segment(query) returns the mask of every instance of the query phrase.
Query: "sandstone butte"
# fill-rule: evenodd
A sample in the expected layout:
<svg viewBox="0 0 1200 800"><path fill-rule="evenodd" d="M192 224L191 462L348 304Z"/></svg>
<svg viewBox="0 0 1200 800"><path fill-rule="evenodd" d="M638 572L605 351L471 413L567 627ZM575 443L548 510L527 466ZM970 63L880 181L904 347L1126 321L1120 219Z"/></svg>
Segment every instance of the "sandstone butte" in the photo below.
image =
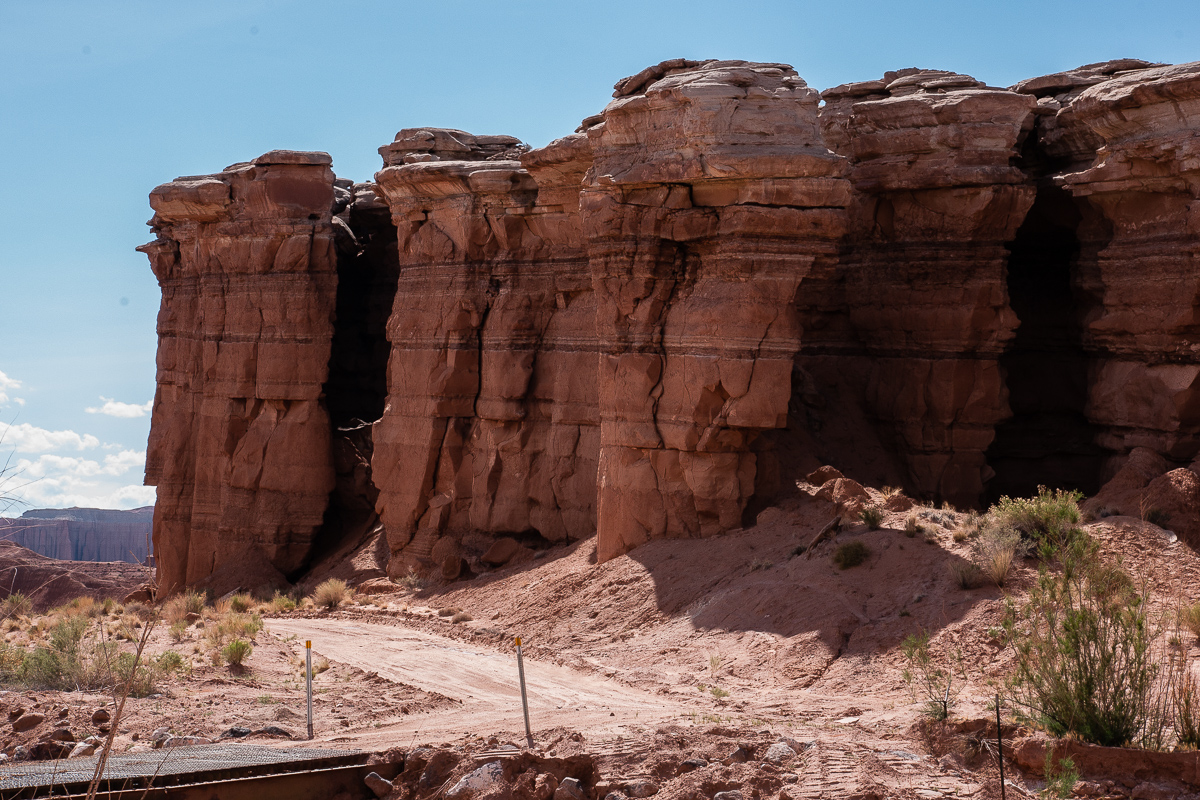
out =
<svg viewBox="0 0 1200 800"><path fill-rule="evenodd" d="M384 164L371 184L338 179L327 154L275 151L212 175L179 178L152 191L154 242L143 246L162 289L158 376L145 482L159 487L153 534L162 588L296 577L316 560L373 532L385 532L393 578L417 569L458 577L469 549L509 535L527 543L597 537L597 559L608 560L656 537L707 537L736 528L785 496L799 475L825 463L860 481L901 486L912 495L972 506L1047 484L1095 492L1138 452L1163 471L1190 465L1200 447L1200 66L1114 60L997 89L953 71L906 69L818 93L787 65L675 59L618 82L612 103L573 133L535 150L512 137L407 128L379 150Z"/></svg>

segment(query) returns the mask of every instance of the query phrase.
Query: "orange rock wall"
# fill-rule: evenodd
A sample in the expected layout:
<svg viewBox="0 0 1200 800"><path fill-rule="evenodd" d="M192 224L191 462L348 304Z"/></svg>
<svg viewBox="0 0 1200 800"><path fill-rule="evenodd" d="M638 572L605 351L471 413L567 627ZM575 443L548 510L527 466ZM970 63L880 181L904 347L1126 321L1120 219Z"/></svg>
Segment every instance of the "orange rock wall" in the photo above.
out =
<svg viewBox="0 0 1200 800"><path fill-rule="evenodd" d="M210 176L181 178L150 193L156 242L143 246L164 294L159 319L158 377L147 457L146 482L158 487L153 537L160 585L165 592L197 584L219 571L264 561L285 574L301 567L322 519L333 483L330 423L320 395L327 373L336 287L336 261L331 213L334 179L328 155L276 151Z"/></svg>
<svg viewBox="0 0 1200 800"><path fill-rule="evenodd" d="M788 490L791 471L825 461L867 482L900 483L913 493L970 505L1030 481L1090 486L1115 472L1136 446L1184 464L1200 453L1200 360L1196 353L1200 204L1200 64L1163 67L1130 60L1094 65L1000 89L953 72L911 69L817 93L785 65L675 59L620 81L611 104L572 134L534 151L513 138L431 128L403 130L381 150L384 169L345 199L322 154L271 154L214 176L179 179L152 194L158 242L145 246L164 290L157 398L146 480L159 486L155 542L166 583L194 583L250 551L286 575L302 569L316 542L345 534L326 513L336 459L341 507L361 506L359 531L372 525L371 504L388 536L392 576L439 567L448 579L460 575L490 538L501 534L565 541L597 534L598 558L611 558L657 537L706 537L739 527L745 515ZM365 246L353 308L390 309L384 343L332 314L338 274L334 242L345 252ZM329 405L353 423L354 453L331 456ZM395 224L395 237L352 231L354 210ZM378 259L399 270L394 297ZM371 402L354 403L359 384Z"/></svg>

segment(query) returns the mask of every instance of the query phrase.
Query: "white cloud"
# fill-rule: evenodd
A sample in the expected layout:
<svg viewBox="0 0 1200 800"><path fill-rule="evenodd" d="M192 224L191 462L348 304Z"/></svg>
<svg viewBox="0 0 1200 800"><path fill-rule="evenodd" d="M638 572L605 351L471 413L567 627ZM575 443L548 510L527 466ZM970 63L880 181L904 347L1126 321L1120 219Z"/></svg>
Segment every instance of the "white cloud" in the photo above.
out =
<svg viewBox="0 0 1200 800"><path fill-rule="evenodd" d="M86 407L85 412L93 414L100 414L120 418L137 418L146 416L152 410L153 400L141 405L121 402L100 396L103 403L100 407Z"/></svg>
<svg viewBox="0 0 1200 800"><path fill-rule="evenodd" d="M34 459L24 458L15 462L5 480L4 493L19 498L20 504L7 510L9 514L18 514L26 508L77 506L107 508L130 508L151 505L155 502L155 489L127 482L144 468L146 451L124 450L118 453L105 455L102 460L42 453Z"/></svg>
<svg viewBox="0 0 1200 800"><path fill-rule="evenodd" d="M4 405L11 401L21 405L25 404L24 399L12 397L10 393L20 389L23 384L19 381L9 377L2 371L0 371L0 405Z"/></svg>
<svg viewBox="0 0 1200 800"><path fill-rule="evenodd" d="M27 423L15 424L0 422L0 447L22 453L35 453L70 448L82 450L98 447L100 443L96 436L89 434L80 434L71 430L52 431L34 426Z"/></svg>

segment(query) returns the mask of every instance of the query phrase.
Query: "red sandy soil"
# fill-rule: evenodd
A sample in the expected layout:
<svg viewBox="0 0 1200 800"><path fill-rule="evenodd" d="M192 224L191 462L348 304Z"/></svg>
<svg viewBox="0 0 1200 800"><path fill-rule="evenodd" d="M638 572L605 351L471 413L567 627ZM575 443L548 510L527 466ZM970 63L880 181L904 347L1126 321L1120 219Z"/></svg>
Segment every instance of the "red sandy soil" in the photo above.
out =
<svg viewBox="0 0 1200 800"><path fill-rule="evenodd" d="M80 596L90 596L97 599L112 598L120 600L152 578L152 570L140 565L123 562L86 562L57 560L36 553L7 540L0 540L0 600L14 592L24 593L32 602L35 610L43 611Z"/></svg>
<svg viewBox="0 0 1200 800"><path fill-rule="evenodd" d="M190 661L190 673L164 681L161 696L129 700L116 751L147 748L155 728L212 738L234 726L258 729L270 724L303 736L304 692L300 669L305 638L332 667L316 677L316 744L403 751L431 742L453 765L436 776L444 788L478 765L470 756L505 743L524 745L512 636L523 636L533 729L538 751L548 756L592 755L601 779L592 796L618 790L633 796L653 783L658 797L698 799L739 787L745 797L1000 797L988 702L1011 665L998 635L1006 594L1019 602L1037 573L1033 559L1021 564L1005 588L960 589L947 567L968 554L951 536L966 515L924 508L887 514L879 531L856 525L796 556L834 514L830 502L803 499L763 513L751 529L714 539L656 541L603 565L594 564L594 539L578 542L465 581L415 591L374 579L356 601L330 613L309 609L269 617L243 672L211 664L195 627L177 644L156 630L150 650L176 649ZM1200 600L1200 556L1156 526L1129 517L1111 517L1086 526L1107 554L1149 582L1164 609ZM905 661L899 645L906 634L927 630L938 658L960 653L968 679L948 726L927 722L902 677ZM32 744L54 728L61 706L77 739L95 731L90 714L110 698L73 692L14 692L0 698L0 712L15 706L43 710L47 720L29 733L0 735L0 748ZM1085 775L1076 792L1091 796L1192 797L1195 787L1102 771ZM840 571L830 558L837 545L858 540L872 551L863 565ZM1042 784L1010 765L1010 796L1031 796ZM798 753L778 766L762 761L769 745L785 740ZM907 536L903 521L915 512L930 533ZM425 798L414 774L395 796ZM747 760L721 764L740 747ZM250 740L289 742L257 733ZM1188 636L1190 660L1200 655ZM708 760L692 770L686 759ZM1006 726L1006 735L1032 733Z"/></svg>

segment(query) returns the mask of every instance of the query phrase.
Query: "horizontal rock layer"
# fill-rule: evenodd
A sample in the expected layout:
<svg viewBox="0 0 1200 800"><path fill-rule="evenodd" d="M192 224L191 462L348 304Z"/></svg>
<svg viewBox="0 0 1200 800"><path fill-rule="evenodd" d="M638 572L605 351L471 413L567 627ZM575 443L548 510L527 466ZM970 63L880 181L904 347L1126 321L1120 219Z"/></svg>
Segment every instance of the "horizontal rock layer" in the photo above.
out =
<svg viewBox="0 0 1200 800"><path fill-rule="evenodd" d="M379 150L385 164L371 185L337 181L324 154L275 153L211 176L178 179L152 193L158 241L146 247L164 290L157 400L146 479L160 488L155 532L165 581L195 583L247 554L290 576L322 547L380 521L386 531L393 575L434 566L456 578L490 535L561 541L597 534L598 557L608 559L655 537L704 537L735 528L818 460L861 480L902 484L911 492L968 504L1045 483L1095 489L1139 446L1184 465L1200 451L1196 309L1200 215L1200 66L1114 61L999 88L946 71L907 69L817 93L786 65L674 59L618 82L612 103L573 134L533 151L512 137L409 128ZM342 524L350 508L362 524Z"/></svg>
<svg viewBox="0 0 1200 800"><path fill-rule="evenodd" d="M88 508L46 509L29 509L14 519L0 518L0 539L10 541L41 555L60 560L74 561L146 563L152 527L154 506L126 511Z"/></svg>

